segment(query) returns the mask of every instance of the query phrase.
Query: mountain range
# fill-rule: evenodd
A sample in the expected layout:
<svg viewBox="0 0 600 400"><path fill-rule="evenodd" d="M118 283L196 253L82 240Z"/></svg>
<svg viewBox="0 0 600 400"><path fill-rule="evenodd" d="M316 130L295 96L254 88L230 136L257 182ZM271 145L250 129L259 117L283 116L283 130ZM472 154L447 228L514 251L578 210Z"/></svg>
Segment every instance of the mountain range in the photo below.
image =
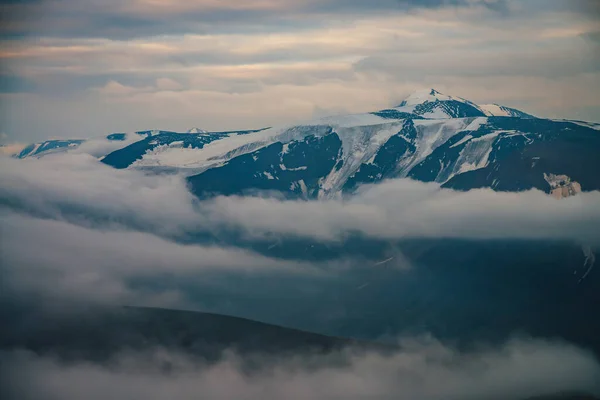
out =
<svg viewBox="0 0 600 400"><path fill-rule="evenodd" d="M559 188L560 181L575 185L582 191L600 190L600 160L596 150L600 145L600 124L569 120L555 120L540 118L516 109L495 104L479 105L463 98L445 95L433 89L414 92L396 107L367 113L322 118L302 125L241 131L209 132L194 127L185 133L156 130L112 134L105 137L86 140L51 140L26 146L14 157L39 157L62 151L90 152L106 164L118 168L138 168L153 171L182 173L186 175L193 192L200 196L239 194L255 190L278 191L297 198L331 198L355 191L360 185L380 182L385 179L405 177L425 182L436 182L445 187L461 190L486 187L499 191L520 191L535 188L549 192Z"/></svg>

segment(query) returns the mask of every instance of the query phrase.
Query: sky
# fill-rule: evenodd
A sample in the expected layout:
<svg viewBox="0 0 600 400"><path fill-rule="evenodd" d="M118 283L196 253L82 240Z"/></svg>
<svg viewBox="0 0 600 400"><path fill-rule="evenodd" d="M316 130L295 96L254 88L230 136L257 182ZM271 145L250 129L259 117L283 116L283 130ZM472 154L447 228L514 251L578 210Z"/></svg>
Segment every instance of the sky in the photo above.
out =
<svg viewBox="0 0 600 400"><path fill-rule="evenodd" d="M35 141L52 137L79 138L148 129L186 130L192 127L218 131L298 123L326 115L373 111L393 106L413 90L432 87L444 93L466 98L479 103L501 103L543 117L600 121L600 3L595 0L357 0L129 0L0 0L0 138L4 143Z"/></svg>

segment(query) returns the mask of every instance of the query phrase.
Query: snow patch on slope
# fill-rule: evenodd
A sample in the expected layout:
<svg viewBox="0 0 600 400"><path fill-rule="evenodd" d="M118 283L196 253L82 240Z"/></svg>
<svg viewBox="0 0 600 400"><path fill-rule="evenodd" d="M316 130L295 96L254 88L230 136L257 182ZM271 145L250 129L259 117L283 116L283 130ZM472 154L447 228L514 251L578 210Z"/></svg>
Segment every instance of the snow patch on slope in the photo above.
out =
<svg viewBox="0 0 600 400"><path fill-rule="evenodd" d="M431 154L437 148L447 142L450 138L463 131L473 122L473 118L462 118L458 119L432 120L415 120L414 125L417 132L417 136L413 143L416 149L411 157L403 162L403 171L400 176L406 176L411 169Z"/></svg>
<svg viewBox="0 0 600 400"><path fill-rule="evenodd" d="M456 164L458 168L457 174L484 168L488 165L493 143L496 138L501 132L494 132L474 139L467 143L459 155ZM453 175L448 178L453 178Z"/></svg>
<svg viewBox="0 0 600 400"><path fill-rule="evenodd" d="M457 147L463 144L473 138L473 136L471 135L466 135L466 136L461 139L461 140L454 144L449 147L451 148Z"/></svg>
<svg viewBox="0 0 600 400"><path fill-rule="evenodd" d="M442 183L442 184L463 173L480 169L487 167L489 163L489 157L493 149L493 144L495 140L504 131L496 131L473 139L472 135L468 135L459 142L450 147L458 146L461 142L466 143L464 147L460 152L455 162L450 164L441 170L436 178L436 182Z"/></svg>
<svg viewBox="0 0 600 400"><path fill-rule="evenodd" d="M188 168L193 169L197 172L210 167L221 164L236 156L251 152L269 144L275 136L282 131L272 128L266 130L243 135L234 133L225 138L208 143L202 148L176 148L165 146L161 146L149 151L144 154L142 158L133 163L130 167L143 167L166 166L178 168Z"/></svg>
<svg viewBox="0 0 600 400"><path fill-rule="evenodd" d="M151 167L158 166L189 169L194 173L198 173L204 170L222 165L226 162L235 157L256 151L276 142L284 143L283 155L288 151L287 145L291 142L301 140L310 135L321 137L330 133L334 129L339 129L374 126L385 124L390 124L390 120L385 119L372 114L354 114L343 116L321 118L305 125L290 127L271 128L243 135L233 134L225 138L208 143L202 149L192 149L165 147L156 148L144 154L142 158L133 163L131 167Z"/></svg>
<svg viewBox="0 0 600 400"><path fill-rule="evenodd" d="M342 150L341 159L343 163L340 169L334 168L326 178L322 181L318 196L320 198L330 197L334 193L339 192L349 177L357 171L362 164L366 163L374 157L378 151L390 138L401 130L403 125L402 121L395 122L378 125L347 127L342 127L335 130L342 143Z"/></svg>
<svg viewBox="0 0 600 400"><path fill-rule="evenodd" d="M532 118L532 116L517 109L496 104L485 104L483 105L479 105L479 107L487 116L506 117Z"/></svg>
<svg viewBox="0 0 600 400"><path fill-rule="evenodd" d="M497 104L485 104L479 106L484 112L486 115L491 116L512 116L512 114L509 109L506 108Z"/></svg>
<svg viewBox="0 0 600 400"><path fill-rule="evenodd" d="M483 125L487 124L489 118L485 117L476 117L465 129L465 130L470 131L476 131Z"/></svg>
<svg viewBox="0 0 600 400"><path fill-rule="evenodd" d="M236 157L253 152L277 142L287 144L294 141L299 141L310 135L321 137L331 133L331 127L320 125L302 125L289 128L271 128L246 134L233 133L223 138L208 143L202 148L175 148L168 146L161 146L149 151L140 159L133 163L132 167L144 167L165 166L183 169L191 169L187 172L199 173L204 170L222 165L226 162Z"/></svg>

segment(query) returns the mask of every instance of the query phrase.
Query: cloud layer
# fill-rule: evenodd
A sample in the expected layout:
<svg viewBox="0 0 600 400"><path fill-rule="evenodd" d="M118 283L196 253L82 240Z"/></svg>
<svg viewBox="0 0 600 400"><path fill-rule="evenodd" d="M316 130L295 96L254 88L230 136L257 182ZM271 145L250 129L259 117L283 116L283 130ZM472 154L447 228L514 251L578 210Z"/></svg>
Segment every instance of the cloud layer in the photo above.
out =
<svg viewBox="0 0 600 400"><path fill-rule="evenodd" d="M600 192L591 192L559 201L538 190L521 193L495 192L489 189L461 192L440 188L438 184L403 180L392 180L376 185L363 187L356 196L346 199L319 201L304 201L284 200L271 197L220 197L199 202L188 190L182 177L175 175L149 175L133 170L115 170L84 154L26 160L0 159L2 170L0 192L5 204L48 218L64 218L75 223L79 214L96 219L95 223L119 224L173 237L203 232L217 233L223 230L240 230L250 237L292 236L337 242L352 233L361 233L369 237L389 239L418 238L504 239L553 239L600 246L600 234L597 228L600 224Z"/></svg>
<svg viewBox="0 0 600 400"><path fill-rule="evenodd" d="M396 268L411 268L412 264L392 244L406 239L515 240L542 240L561 241L581 246L600 247L600 192L585 193L559 201L542 192L500 193L485 189L463 192L441 189L438 185L405 180L391 180L375 186L366 186L350 198L322 201L297 201L266 197L222 197L201 201L191 195L182 176L173 175L147 175L137 170L116 170L85 154L57 154L38 159L19 160L0 157L0 202L2 267L6 286L31 296L127 304L189 307L199 287L219 286L235 293L230 275L247 276L244 291L257 292L251 282L260 281L260 276L271 276L270 282L283 288L283 280L292 278L298 282L296 290L316 290L317 284L335 280L349 268L363 268L374 263L369 257L393 257ZM334 253L315 262L298 253L306 243L335 248L356 235L366 239L390 243L390 248L380 255ZM297 243L298 251L271 252L282 243Z"/></svg>
<svg viewBox="0 0 600 400"><path fill-rule="evenodd" d="M247 243L307 239L311 243L340 243L352 235L391 242L414 238L559 240L600 247L600 192L592 192L559 201L539 191L520 193L497 193L490 190L474 190L466 193L440 189L438 185L399 179L363 188L352 198L323 201L291 201L268 197L221 197L201 202L190 194L182 177L175 175L146 175L141 171L112 169L88 154L74 153L19 160L0 156L0 272L2 276L2 301L13 307L30 302L44 312L53 299L77 305L92 303L117 305L122 304L202 309L205 301L215 298L219 309L299 323L298 315L309 310L315 313L312 322L324 320L353 325L352 316L365 316L365 324L381 324L362 308L406 302L379 302L377 297L359 296L369 283L354 284L364 276L395 279L390 286L380 285L387 297L400 290L422 290L424 283L431 292L449 290L434 279L412 283L398 271L386 275L390 259L374 264L358 257L320 261L299 261L260 254L243 246ZM384 356L370 352L357 354L348 349L349 364L341 366L328 358L297 357L267 364L248 374L235 354L212 366L175 352L152 348L140 353L125 352L108 364L97 364L87 360L65 362L49 356L37 356L14 348L0 353L0 384L7 398L31 399L122 398L134 399L185 398L200 394L205 398L279 399L362 398L366 397L434 400L449 399L523 399L536 395L575 390L600 395L600 364L590 353L565 343L520 339L498 346L463 352L431 339L413 338L402 341L402 352ZM528 290L535 272L520 271L513 294L529 312L540 296L552 292L557 277L567 276L560 271L545 275L551 282L541 291ZM472 298L499 300L505 293L495 294L474 293L464 299L452 292L466 311L444 321L456 322L482 304L472 304ZM427 321L445 311L442 304L432 308L428 303L441 297L423 297L428 315L410 321ZM586 297L569 298L572 285L559 285L565 304L582 304ZM344 307L363 307L355 314L343 319ZM595 286L577 285L576 289L582 296ZM576 308L582 312L573 325L579 326L589 309ZM524 284L532 301L519 300ZM404 265L401 253L393 255L403 266L418 269L421 265ZM468 275L477 284L479 271L469 268ZM566 314L559 307L552 316ZM374 302L361 305L362 298ZM345 274L353 267L356 275Z"/></svg>
<svg viewBox="0 0 600 400"><path fill-rule="evenodd" d="M368 398L387 399L457 400L474 399L482 400L523 399L538 395L554 394L566 391L576 391L598 394L600 377L600 365L590 356L577 348L559 343L527 340L515 340L502 347L485 349L474 353L462 353L429 339L404 341L404 350L396 355L384 356L370 353L352 356L349 365L342 367L331 366L326 357L310 360L302 357L283 360L264 369L256 368L250 376L243 371L235 355L209 368L180 354L155 350L147 354L123 354L113 365L105 366L87 362L61 363L49 357L40 357L24 352L6 352L1 356L0 368L7 398L32 399L40 398L68 400L81 398L94 399L112 398L117 399L185 399L198 396L208 399L234 398L239 399L326 399L333 398L356 399ZM167 362L170 366L168 373L162 368Z"/></svg>

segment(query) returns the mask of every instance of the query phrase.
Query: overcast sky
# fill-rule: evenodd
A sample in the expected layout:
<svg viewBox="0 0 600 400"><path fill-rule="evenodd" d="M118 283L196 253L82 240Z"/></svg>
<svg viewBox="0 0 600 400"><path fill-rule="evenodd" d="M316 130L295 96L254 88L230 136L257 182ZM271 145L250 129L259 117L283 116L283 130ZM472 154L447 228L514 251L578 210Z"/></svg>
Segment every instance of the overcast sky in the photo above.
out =
<svg viewBox="0 0 600 400"><path fill-rule="evenodd" d="M1 13L0 44L0 132L5 142L37 140L50 137L87 137L115 132L151 129L186 130L194 126L210 130L253 128L298 122L322 115L376 110L394 105L414 89L429 87L481 103L495 102L519 108L539 116L599 121L600 113L600 2L593 0L245 0L0 0Z"/></svg>

